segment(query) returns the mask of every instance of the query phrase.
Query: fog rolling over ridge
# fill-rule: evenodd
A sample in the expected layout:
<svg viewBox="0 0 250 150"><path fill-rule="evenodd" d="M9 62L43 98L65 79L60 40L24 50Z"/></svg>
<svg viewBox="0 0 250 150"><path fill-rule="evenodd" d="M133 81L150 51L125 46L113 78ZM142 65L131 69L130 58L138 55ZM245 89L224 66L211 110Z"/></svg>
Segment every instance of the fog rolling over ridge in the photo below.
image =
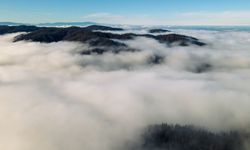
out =
<svg viewBox="0 0 250 150"><path fill-rule="evenodd" d="M208 44L201 47L196 45L182 46L177 45L170 47L152 38L142 37L121 41L131 48L139 51L116 53L109 52L101 54L81 55L81 53L92 48L91 44L64 41L48 43L25 41L13 42L14 38L22 33L0 35L0 149L7 150L103 150L122 150L129 149L131 143L140 143L144 129L150 125L165 123L185 125L192 125L204 128L212 132L232 131L250 132L250 58L250 33L241 31L224 31L184 30L177 30L174 32L195 37ZM149 61L152 57L161 56L161 61L155 64ZM135 32L146 32L139 30Z"/></svg>

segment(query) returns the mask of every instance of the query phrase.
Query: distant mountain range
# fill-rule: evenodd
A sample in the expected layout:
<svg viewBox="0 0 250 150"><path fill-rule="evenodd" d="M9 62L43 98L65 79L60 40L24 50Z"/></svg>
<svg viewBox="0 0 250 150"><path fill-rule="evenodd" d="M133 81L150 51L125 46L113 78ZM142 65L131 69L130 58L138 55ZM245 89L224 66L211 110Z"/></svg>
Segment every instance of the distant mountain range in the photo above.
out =
<svg viewBox="0 0 250 150"><path fill-rule="evenodd" d="M24 23L20 23L10 22L0 22L0 25L8 25L12 26L25 25ZM27 23L26 25L28 25Z"/></svg>
<svg viewBox="0 0 250 150"><path fill-rule="evenodd" d="M54 26L85 26L94 25L98 25L98 23L92 22L60 22L44 23L33 24L29 23L24 23L8 22L0 22L0 25L7 25L11 26L26 25L30 25L43 26L48 26L46 27Z"/></svg>
<svg viewBox="0 0 250 150"><path fill-rule="evenodd" d="M92 22L59 22L41 23L34 24L30 23L25 23L7 22L0 22L0 26L3 25L13 26L26 25L33 25L41 27L60 27L79 26L84 26L82 27L93 25L100 25L116 27L120 27L122 28L127 27L135 29L155 28L169 29L173 30L177 29L192 30L199 30L218 31L250 31L250 26L216 26L208 25L210 26L203 25L205 26L201 26L193 25L195 26L189 25L166 25L150 26L132 25L113 24L108 24Z"/></svg>
<svg viewBox="0 0 250 150"><path fill-rule="evenodd" d="M125 33L121 34L117 33L103 32L104 31L124 31L125 29L121 28L105 26L97 25L92 25L84 27L66 27L62 28L52 27L43 27L33 26L22 25L18 26L0 26L0 35L12 33L23 32L27 32L29 33L17 35L13 40L14 42L23 41L29 41L45 43L49 43L63 41L71 41L84 43L89 45L90 47L89 49L81 52L81 55L101 55L108 52L115 54L122 52L137 52L141 50L133 48L126 44L125 41L130 40L134 40L135 38L142 37L156 40L160 43L165 44L169 47L176 46L176 45L183 46L195 45L198 46L205 46L206 44L193 37L171 33L167 34L155 35L150 33L165 33L170 31L162 29L149 29L147 34ZM153 64L159 64L163 62L164 58L157 54L158 55L154 54L149 58L148 63ZM203 72L212 67L208 64L202 64L202 66L198 66L196 72ZM87 26L87 23L83 24ZM55 23L52 24L54 27ZM58 25L62 25L61 23Z"/></svg>
<svg viewBox="0 0 250 150"><path fill-rule="evenodd" d="M96 25L99 23L91 22L55 22L53 23L41 23L36 25L41 26L87 26L92 25Z"/></svg>

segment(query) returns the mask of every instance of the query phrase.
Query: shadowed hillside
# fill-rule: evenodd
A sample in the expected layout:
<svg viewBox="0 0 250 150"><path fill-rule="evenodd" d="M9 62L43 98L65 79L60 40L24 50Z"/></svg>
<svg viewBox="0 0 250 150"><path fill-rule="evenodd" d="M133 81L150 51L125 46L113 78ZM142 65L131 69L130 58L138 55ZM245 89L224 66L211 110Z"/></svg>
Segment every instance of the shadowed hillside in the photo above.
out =
<svg viewBox="0 0 250 150"><path fill-rule="evenodd" d="M191 126L186 126L174 125L163 124L159 125L155 125L148 127L142 137L143 142L139 149L144 150L244 150L244 141L248 136L240 132L235 131L214 133L204 129L198 128Z"/></svg>

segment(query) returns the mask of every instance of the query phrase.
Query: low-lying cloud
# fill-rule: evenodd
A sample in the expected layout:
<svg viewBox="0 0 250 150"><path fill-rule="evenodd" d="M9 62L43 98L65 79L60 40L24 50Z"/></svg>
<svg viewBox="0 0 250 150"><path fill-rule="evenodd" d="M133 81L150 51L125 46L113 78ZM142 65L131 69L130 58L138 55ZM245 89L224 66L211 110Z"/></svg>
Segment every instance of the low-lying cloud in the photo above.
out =
<svg viewBox="0 0 250 150"><path fill-rule="evenodd" d="M89 49L89 45L71 42L61 42L46 44L30 42L12 42L13 38L18 34L0 35L0 149L9 150L101 150L109 150L126 149L126 144L137 140L143 129L149 125L162 123L179 124L189 124L206 128L213 131L241 130L249 131L250 123L249 112L250 100L250 58L250 33L246 32L184 31L180 29L178 32L197 37L209 44L204 47L191 46L187 47L168 47L152 39L140 38L124 42L131 47L142 50L138 52L125 52L117 54L107 53L100 55L80 55L80 52ZM149 58L155 55L164 57L163 63L157 65L148 63ZM203 65L210 66L200 71L196 71Z"/></svg>

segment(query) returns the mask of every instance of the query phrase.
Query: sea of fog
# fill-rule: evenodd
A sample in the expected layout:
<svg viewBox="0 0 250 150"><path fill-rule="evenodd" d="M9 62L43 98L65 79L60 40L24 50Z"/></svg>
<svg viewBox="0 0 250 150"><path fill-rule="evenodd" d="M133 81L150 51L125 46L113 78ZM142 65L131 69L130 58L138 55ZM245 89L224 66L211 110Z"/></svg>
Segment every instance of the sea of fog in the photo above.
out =
<svg viewBox="0 0 250 150"><path fill-rule="evenodd" d="M214 31L250 31L250 26L163 26L164 28L173 29L178 29L193 30L199 30Z"/></svg>
<svg viewBox="0 0 250 150"><path fill-rule="evenodd" d="M167 28L175 32L195 37L208 44L203 47L194 46L182 47L178 46L170 47L151 39L141 37L124 42L131 47L142 51L136 52L125 52L117 54L107 53L100 55L80 55L79 52L89 49L89 45L80 43L71 42L39 43L23 41L13 43L13 38L19 34L9 34L0 36L0 150L7 150L121 150L126 149L126 143L138 141L143 129L149 125L164 123L199 126L214 132L220 131L237 130L249 131L250 127L250 42L250 36L249 27L239 27L230 29L226 27L211 29L204 27L189 27L183 28L169 27ZM163 56L165 61L157 65L148 63L148 58L155 54ZM126 32L133 31L139 33L145 33L145 28L135 29L128 28ZM210 67L202 72L196 72L197 68L205 64Z"/></svg>

